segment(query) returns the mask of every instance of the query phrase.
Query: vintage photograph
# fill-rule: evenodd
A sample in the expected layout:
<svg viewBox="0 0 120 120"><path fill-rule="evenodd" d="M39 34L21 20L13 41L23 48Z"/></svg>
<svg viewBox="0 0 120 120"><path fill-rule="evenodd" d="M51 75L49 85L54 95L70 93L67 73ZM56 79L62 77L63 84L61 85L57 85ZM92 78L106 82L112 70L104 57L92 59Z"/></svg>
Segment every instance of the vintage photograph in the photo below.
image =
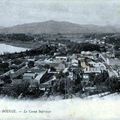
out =
<svg viewBox="0 0 120 120"><path fill-rule="evenodd" d="M120 20L120 0L1 0L0 3L0 120L120 120Z"/></svg>

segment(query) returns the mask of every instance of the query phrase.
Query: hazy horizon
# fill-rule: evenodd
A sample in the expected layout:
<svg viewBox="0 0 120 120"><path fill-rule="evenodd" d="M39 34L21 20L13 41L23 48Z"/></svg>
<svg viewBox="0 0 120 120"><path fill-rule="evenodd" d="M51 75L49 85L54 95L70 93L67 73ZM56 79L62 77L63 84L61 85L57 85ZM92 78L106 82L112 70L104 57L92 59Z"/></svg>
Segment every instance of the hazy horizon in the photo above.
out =
<svg viewBox="0 0 120 120"><path fill-rule="evenodd" d="M58 20L44 20L46 21L42 20L44 21L36 21L38 22L35 21L31 22L19 23L7 26L0 26L2 28L4 28L2 29L9 27L7 28L17 26L21 25L28 24L40 23L53 21L54 22L65 22L79 25L90 25L101 26L105 27L103 26L108 26L106 25L108 24L104 25L96 24L92 24L82 23L82 24L69 21L65 21L61 20L62 21ZM109 26L115 26L113 25L108 25ZM120 27L120 26L116 26L119 27Z"/></svg>
<svg viewBox="0 0 120 120"><path fill-rule="evenodd" d="M57 20L53 20L49 19L51 20L47 20L43 21L45 20L41 21L36 21L38 22L35 21L31 22L19 23L7 26L0 26L2 28L4 28L2 29L9 27L7 28L21 25L28 24L41 23L53 21L54 22L65 22L73 24L82 25L87 25L85 26L89 25L88 26L90 25L101 26L99 27L104 26L102 27L107 26L115 26L117 25L112 25L108 24L110 25L106 24L93 24L95 23L92 24L88 23L90 24L86 23L84 23L80 24L82 23L77 23L69 21ZM118 24L117 27L120 27L120 24Z"/></svg>
<svg viewBox="0 0 120 120"><path fill-rule="evenodd" d="M105 25L120 25L119 23L120 17L120 1L116 0L84 0L63 0L59 1L55 0L23 0L25 1L17 0L4 0L0 1L0 26L6 27L20 24L37 22L41 22L50 20L61 21L68 21L73 23L82 24L86 24Z"/></svg>

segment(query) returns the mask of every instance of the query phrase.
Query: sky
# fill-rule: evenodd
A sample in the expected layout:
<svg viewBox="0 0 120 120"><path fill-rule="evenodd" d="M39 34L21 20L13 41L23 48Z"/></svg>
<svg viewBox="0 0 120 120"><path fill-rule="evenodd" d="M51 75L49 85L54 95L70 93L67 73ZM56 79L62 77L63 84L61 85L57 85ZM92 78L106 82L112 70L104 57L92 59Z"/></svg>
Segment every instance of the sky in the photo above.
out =
<svg viewBox="0 0 120 120"><path fill-rule="evenodd" d="M6 26L4 27L20 24L35 22L39 22L51 20L62 21L67 21L80 24L87 24L106 25L118 25L120 24L119 19L120 21L120 0L0 0L0 26Z"/></svg>

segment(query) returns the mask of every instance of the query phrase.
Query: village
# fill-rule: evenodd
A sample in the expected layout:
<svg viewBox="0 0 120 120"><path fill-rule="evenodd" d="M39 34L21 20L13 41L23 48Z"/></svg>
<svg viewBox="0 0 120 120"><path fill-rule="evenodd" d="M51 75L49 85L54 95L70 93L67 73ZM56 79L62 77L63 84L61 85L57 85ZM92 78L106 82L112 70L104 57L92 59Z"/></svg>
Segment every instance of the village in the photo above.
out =
<svg viewBox="0 0 120 120"><path fill-rule="evenodd" d="M114 46L105 42L105 36L102 40L96 39L91 40L87 41L87 40L81 43L73 43L72 41L68 41L64 42L62 40L58 42L54 41L44 43L42 46L34 50L28 50L24 52L12 54L0 55L0 94L4 96L9 96L17 98L33 98L55 96L63 96L63 99L67 98L71 98L74 96L78 96L82 98L87 96L96 94L105 93L119 92L120 88L120 62L119 58L115 57L115 53ZM86 47L80 51L76 49L76 52L69 52L73 46L76 48L78 44ZM46 50L44 46L43 48L44 53L40 51L44 45L50 49Z"/></svg>

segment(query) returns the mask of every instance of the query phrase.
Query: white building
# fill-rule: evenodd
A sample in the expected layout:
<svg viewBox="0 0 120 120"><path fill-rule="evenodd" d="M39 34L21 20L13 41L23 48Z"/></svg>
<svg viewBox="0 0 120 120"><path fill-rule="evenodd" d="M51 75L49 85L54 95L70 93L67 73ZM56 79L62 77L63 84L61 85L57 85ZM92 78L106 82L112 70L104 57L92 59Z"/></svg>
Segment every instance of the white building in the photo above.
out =
<svg viewBox="0 0 120 120"><path fill-rule="evenodd" d="M64 62L62 61L67 62L68 58L65 56L56 56L55 60L56 58L56 61L59 61Z"/></svg>
<svg viewBox="0 0 120 120"><path fill-rule="evenodd" d="M84 69L84 73L92 73L90 72L100 73L105 70L106 70L106 66L102 63L100 62L96 62L90 61L89 64L89 66L85 68Z"/></svg>

